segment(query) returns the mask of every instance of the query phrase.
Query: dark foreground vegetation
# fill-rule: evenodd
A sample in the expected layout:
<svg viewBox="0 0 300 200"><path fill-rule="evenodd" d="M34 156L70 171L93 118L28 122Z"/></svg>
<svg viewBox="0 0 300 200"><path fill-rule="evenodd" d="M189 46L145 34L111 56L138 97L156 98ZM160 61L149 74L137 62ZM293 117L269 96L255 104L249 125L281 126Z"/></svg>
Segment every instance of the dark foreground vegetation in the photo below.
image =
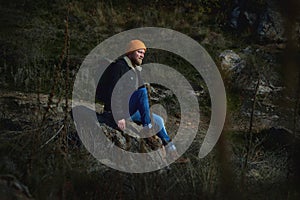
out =
<svg viewBox="0 0 300 200"><path fill-rule="evenodd" d="M300 101L300 72L299 64L300 32L299 3L295 0L289 0L284 2L273 0L233 1L229 0L147 1L125 1L111 0L107 1L85 0L62 1L2 0L0 6L0 45L0 182L0 199L254 199L299 199L299 180L300 165L299 161ZM205 83L190 65L178 56L157 50L150 50L145 58L146 62L163 63L172 67L184 75L192 85L198 98L201 112L201 121L197 136L184 156L191 160L188 164L171 164L170 168L142 174L130 174L111 169L97 161L80 142L70 115L72 88L76 74L84 58L93 48L106 39L116 34L129 29L149 26L173 29L189 36L201 44L209 53L221 72L227 95L227 116L223 132L217 144L209 155L202 159L198 158L198 152L210 122L210 97ZM180 118L176 98L164 88L155 85L155 90L159 92L153 96L153 100L165 106L168 113L167 127L172 134L176 132Z"/></svg>

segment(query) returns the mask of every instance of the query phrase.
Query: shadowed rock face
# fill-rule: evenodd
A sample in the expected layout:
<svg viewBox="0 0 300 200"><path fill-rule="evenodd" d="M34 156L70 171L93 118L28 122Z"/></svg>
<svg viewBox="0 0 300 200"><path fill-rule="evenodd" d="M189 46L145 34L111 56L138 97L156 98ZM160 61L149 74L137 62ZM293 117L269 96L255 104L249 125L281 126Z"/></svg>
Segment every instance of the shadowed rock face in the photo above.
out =
<svg viewBox="0 0 300 200"><path fill-rule="evenodd" d="M0 102L1 106L0 111L0 122L1 134L5 133L5 137L11 137L11 132L15 132L19 134L39 128L43 131L44 127L47 129L46 133L42 132L42 142L45 142L53 137L53 141L60 137L61 133L61 129L64 124L68 126L67 138L70 145L80 146L80 139L74 126L71 109L71 100L69 100L68 110L66 114L65 110L66 106L64 100L53 97L50 102L49 95L17 92L10 91L12 92L1 92L0 97ZM118 130L117 126L112 116L106 113L102 113L102 106L99 104L95 104L96 111L92 110L89 105L74 107L81 113L82 124L76 124L79 126L89 127L90 129L97 126L100 126L105 136L122 149L134 152L139 152L141 147L145 148L145 151L151 151L161 147L162 143L160 139L155 136L148 138L140 138L139 136L142 126L130 121L127 121L127 128L123 131ZM152 101L157 101L162 98L166 98L166 96L171 96L166 92L167 93L155 94ZM97 114L97 121L90 116Z"/></svg>
<svg viewBox="0 0 300 200"><path fill-rule="evenodd" d="M259 7L253 8L253 6L250 2L252 1L237 0L235 6L231 12L231 17L229 21L230 26L235 29L240 30L249 29L253 31L253 34L256 34L261 42L282 42L286 40L284 37L284 23L283 18L280 12L280 8L277 4L272 1L267 0Z"/></svg>
<svg viewBox="0 0 300 200"><path fill-rule="evenodd" d="M38 104L36 94L28 94L17 92L10 92L8 93L2 93L0 99L1 109L0 120L1 118L0 124L1 132L4 133L13 131L20 132L27 130L34 129L38 124L39 119L41 120L46 111L45 111L48 106L48 95L40 95ZM76 107L82 115L82 124L88 127L92 127L96 125L100 125L105 135L114 142L124 149L128 148L128 141L131 137L132 142L131 149L135 149L137 152L139 140L144 140L139 138L138 134L142 127L130 121L127 122L127 129L123 131L118 130L115 122L112 116L101 112L101 108L97 109L97 121L93 120L90 116L96 112L87 107L81 106L83 107ZM54 99L50 107L52 107L45 119L49 126L53 123L57 122L61 125L61 121L64 117L63 107L65 106L62 101L56 108L57 99ZM75 126L74 128L72 119L68 118L68 122L71 126L69 136L74 139L76 134ZM161 143L157 137L158 143Z"/></svg>
<svg viewBox="0 0 300 200"><path fill-rule="evenodd" d="M144 151L148 152L156 149L162 147L162 142L157 136L153 136L149 138L140 138L138 133L142 130L142 126L130 121L127 121L126 128L124 131L120 131L117 126L114 120L112 115L108 113L97 113L97 121L93 121L95 120L90 118L95 111L83 106L80 106L73 108L83 115L79 118L83 120L81 120L80 124L76 124L77 130L81 130L80 127L88 127L96 130L99 124L104 135L115 144L119 147L125 150L133 152L137 152ZM83 134L85 133L80 133Z"/></svg>

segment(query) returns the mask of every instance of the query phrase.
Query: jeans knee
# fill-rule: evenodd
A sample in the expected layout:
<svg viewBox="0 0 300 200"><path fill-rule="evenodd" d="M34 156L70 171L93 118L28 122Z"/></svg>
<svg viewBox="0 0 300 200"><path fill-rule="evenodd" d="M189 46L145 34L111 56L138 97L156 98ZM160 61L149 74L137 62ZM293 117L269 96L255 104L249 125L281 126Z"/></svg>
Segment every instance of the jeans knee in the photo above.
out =
<svg viewBox="0 0 300 200"><path fill-rule="evenodd" d="M154 122L161 128L163 128L164 124L164 121L162 117L155 114L153 114Z"/></svg>

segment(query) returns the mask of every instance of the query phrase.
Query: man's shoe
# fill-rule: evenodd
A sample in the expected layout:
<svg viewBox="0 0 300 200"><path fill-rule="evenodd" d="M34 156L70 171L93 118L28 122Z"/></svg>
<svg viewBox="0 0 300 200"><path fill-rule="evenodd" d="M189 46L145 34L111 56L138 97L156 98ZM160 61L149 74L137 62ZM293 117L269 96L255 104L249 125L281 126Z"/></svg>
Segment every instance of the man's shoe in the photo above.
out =
<svg viewBox="0 0 300 200"><path fill-rule="evenodd" d="M190 162L190 160L188 158L180 157L178 154L177 150L174 150L167 152L167 155L169 159L176 160L173 162L177 163L182 164Z"/></svg>
<svg viewBox="0 0 300 200"><path fill-rule="evenodd" d="M188 163L190 160L188 158L180 157L178 153L174 144L172 143L170 144L166 147L166 155L167 159L172 160L176 159L175 163Z"/></svg>
<svg viewBox="0 0 300 200"><path fill-rule="evenodd" d="M190 159L188 158L181 157L179 158L175 161L175 163L182 164L189 163L190 161Z"/></svg>

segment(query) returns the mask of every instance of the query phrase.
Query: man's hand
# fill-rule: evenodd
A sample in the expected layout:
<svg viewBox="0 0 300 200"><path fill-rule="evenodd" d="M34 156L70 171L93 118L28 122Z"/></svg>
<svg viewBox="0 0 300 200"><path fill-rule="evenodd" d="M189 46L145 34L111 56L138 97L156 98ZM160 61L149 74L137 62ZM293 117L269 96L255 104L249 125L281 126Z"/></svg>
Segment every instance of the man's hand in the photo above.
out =
<svg viewBox="0 0 300 200"><path fill-rule="evenodd" d="M118 127L122 130L124 130L126 127L126 123L125 119L122 119L118 121Z"/></svg>

